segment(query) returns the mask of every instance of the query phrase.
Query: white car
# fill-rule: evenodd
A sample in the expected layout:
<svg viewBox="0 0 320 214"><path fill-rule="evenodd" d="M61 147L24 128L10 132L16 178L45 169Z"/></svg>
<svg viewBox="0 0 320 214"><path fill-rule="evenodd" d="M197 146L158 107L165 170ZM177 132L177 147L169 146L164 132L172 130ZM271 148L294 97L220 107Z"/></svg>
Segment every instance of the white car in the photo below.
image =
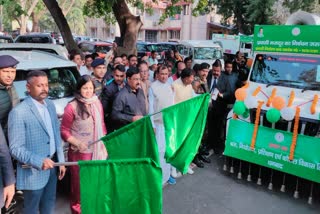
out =
<svg viewBox="0 0 320 214"><path fill-rule="evenodd" d="M11 50L24 51L28 51L35 50L49 53L53 54L58 55L68 60L68 52L66 48L64 46L52 44L30 43L2 43L0 47L0 50Z"/></svg>
<svg viewBox="0 0 320 214"><path fill-rule="evenodd" d="M40 70L44 71L48 75L49 85L49 97L53 102L56 108L57 114L60 120L63 114L65 106L74 98L73 96L77 81L80 75L74 63L61 57L57 55L43 52L39 51L35 51L5 50L0 50L0 55L9 55L13 57L19 61L19 64L17 66L17 70L16 77L14 81L14 85L19 97L22 101L27 95L26 86L26 79L27 73L33 70ZM64 153L67 161L67 156L68 144L64 143Z"/></svg>

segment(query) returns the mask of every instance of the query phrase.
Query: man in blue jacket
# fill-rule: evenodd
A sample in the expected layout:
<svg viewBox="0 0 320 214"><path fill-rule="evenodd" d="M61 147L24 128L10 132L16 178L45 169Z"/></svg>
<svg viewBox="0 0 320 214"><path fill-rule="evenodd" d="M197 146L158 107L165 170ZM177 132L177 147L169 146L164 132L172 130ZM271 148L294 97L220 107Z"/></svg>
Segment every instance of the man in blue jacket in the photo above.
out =
<svg viewBox="0 0 320 214"><path fill-rule="evenodd" d="M2 128L0 123L0 176L0 209L5 205L6 208L8 208L14 195L15 191L15 179L14 172L11 160L11 158L6 141Z"/></svg>
<svg viewBox="0 0 320 214"><path fill-rule="evenodd" d="M54 104L47 98L48 94L48 79L46 73L42 71L32 71L27 74L27 89L29 96L19 105L12 110L9 115L8 126L9 145L12 156L18 161L17 168L17 190L23 190L24 196L24 208L23 213L28 214L38 213L40 210L40 214L44 213L49 214L53 213L56 199L57 171L54 166L54 162L64 162L64 156L61 143L59 124ZM59 179L61 180L65 174L65 166L59 166ZM22 164L28 164L31 168L22 168Z"/></svg>

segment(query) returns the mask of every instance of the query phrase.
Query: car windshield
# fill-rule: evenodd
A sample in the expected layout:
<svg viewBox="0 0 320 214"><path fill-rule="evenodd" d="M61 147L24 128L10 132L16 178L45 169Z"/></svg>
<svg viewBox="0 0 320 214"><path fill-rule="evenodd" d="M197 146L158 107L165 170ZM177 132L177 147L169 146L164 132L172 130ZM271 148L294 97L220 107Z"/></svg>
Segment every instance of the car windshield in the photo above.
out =
<svg viewBox="0 0 320 214"><path fill-rule="evenodd" d="M161 44L161 50L166 51L171 50L175 50L175 48L176 50L175 45L167 44Z"/></svg>
<svg viewBox="0 0 320 214"><path fill-rule="evenodd" d="M147 45L147 50L151 52L152 51L161 52L161 47L155 44L151 44Z"/></svg>
<svg viewBox="0 0 320 214"><path fill-rule="evenodd" d="M9 38L0 38L0 43L13 43L13 40Z"/></svg>
<svg viewBox="0 0 320 214"><path fill-rule="evenodd" d="M215 59L219 59L222 58L222 54L220 50L216 48L212 47L197 47L199 48L194 48L194 59L207 60Z"/></svg>
<svg viewBox="0 0 320 214"><path fill-rule="evenodd" d="M49 37L39 36L32 36L34 37L29 36L23 37L25 36L23 36L19 37L16 41L16 43L51 43L51 41Z"/></svg>
<svg viewBox="0 0 320 214"><path fill-rule="evenodd" d="M107 53L111 48L111 46L96 46L95 50L96 48L96 52L105 53Z"/></svg>
<svg viewBox="0 0 320 214"><path fill-rule="evenodd" d="M145 51L146 51L146 45L144 44L137 44L137 51L142 51L140 52Z"/></svg>
<svg viewBox="0 0 320 214"><path fill-rule="evenodd" d="M78 77L75 68L53 68L55 69L43 70L47 73L49 82L49 94L48 98L53 99L57 99L72 96L76 85L76 78ZM17 74L14 82L18 95L20 99L24 99L27 95L26 86L26 76L28 72L29 71L21 70L17 70Z"/></svg>
<svg viewBox="0 0 320 214"><path fill-rule="evenodd" d="M320 89L320 58L311 56L298 56L286 55L264 54L258 54L255 59L255 61L251 72L250 79L251 81L271 85L280 85L289 87L300 88L305 90L310 89Z"/></svg>

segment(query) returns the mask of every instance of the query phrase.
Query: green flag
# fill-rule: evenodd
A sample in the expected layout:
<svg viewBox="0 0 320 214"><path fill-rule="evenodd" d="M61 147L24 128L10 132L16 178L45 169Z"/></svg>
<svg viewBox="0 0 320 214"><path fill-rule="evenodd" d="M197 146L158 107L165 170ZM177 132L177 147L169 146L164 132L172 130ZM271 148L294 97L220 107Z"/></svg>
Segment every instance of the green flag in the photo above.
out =
<svg viewBox="0 0 320 214"><path fill-rule="evenodd" d="M170 163L183 173L187 172L188 168L197 152L199 146L201 142L202 136L205 128L209 102L210 96L209 94L204 94L194 98L167 108L162 110L162 114L164 123L165 130L166 146L166 150L165 157L168 163Z"/></svg>
<svg viewBox="0 0 320 214"><path fill-rule="evenodd" d="M92 161L79 161L80 173L80 183L81 209L83 214L161 214L162 210L162 194L161 173L161 169L156 165L154 161L149 158L142 158L138 159L114 160Z"/></svg>
<svg viewBox="0 0 320 214"><path fill-rule="evenodd" d="M108 158L112 160L119 159L142 158L151 158L159 167L159 161L158 148L154 132L151 121L149 115L143 118L126 126L125 126L118 130L101 138L105 145L107 149L108 153Z"/></svg>

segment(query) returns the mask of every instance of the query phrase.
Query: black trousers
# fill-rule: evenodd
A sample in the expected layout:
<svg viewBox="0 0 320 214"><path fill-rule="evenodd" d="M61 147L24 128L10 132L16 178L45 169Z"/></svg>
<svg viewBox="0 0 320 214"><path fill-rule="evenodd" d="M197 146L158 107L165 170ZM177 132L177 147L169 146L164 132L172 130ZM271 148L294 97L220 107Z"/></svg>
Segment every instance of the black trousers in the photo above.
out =
<svg viewBox="0 0 320 214"><path fill-rule="evenodd" d="M208 114L208 144L207 142L208 147L213 149L214 151L219 152L223 152L225 147L225 129L224 131L225 125L225 117L227 109L227 104L222 101L213 101L212 104L209 109Z"/></svg>

